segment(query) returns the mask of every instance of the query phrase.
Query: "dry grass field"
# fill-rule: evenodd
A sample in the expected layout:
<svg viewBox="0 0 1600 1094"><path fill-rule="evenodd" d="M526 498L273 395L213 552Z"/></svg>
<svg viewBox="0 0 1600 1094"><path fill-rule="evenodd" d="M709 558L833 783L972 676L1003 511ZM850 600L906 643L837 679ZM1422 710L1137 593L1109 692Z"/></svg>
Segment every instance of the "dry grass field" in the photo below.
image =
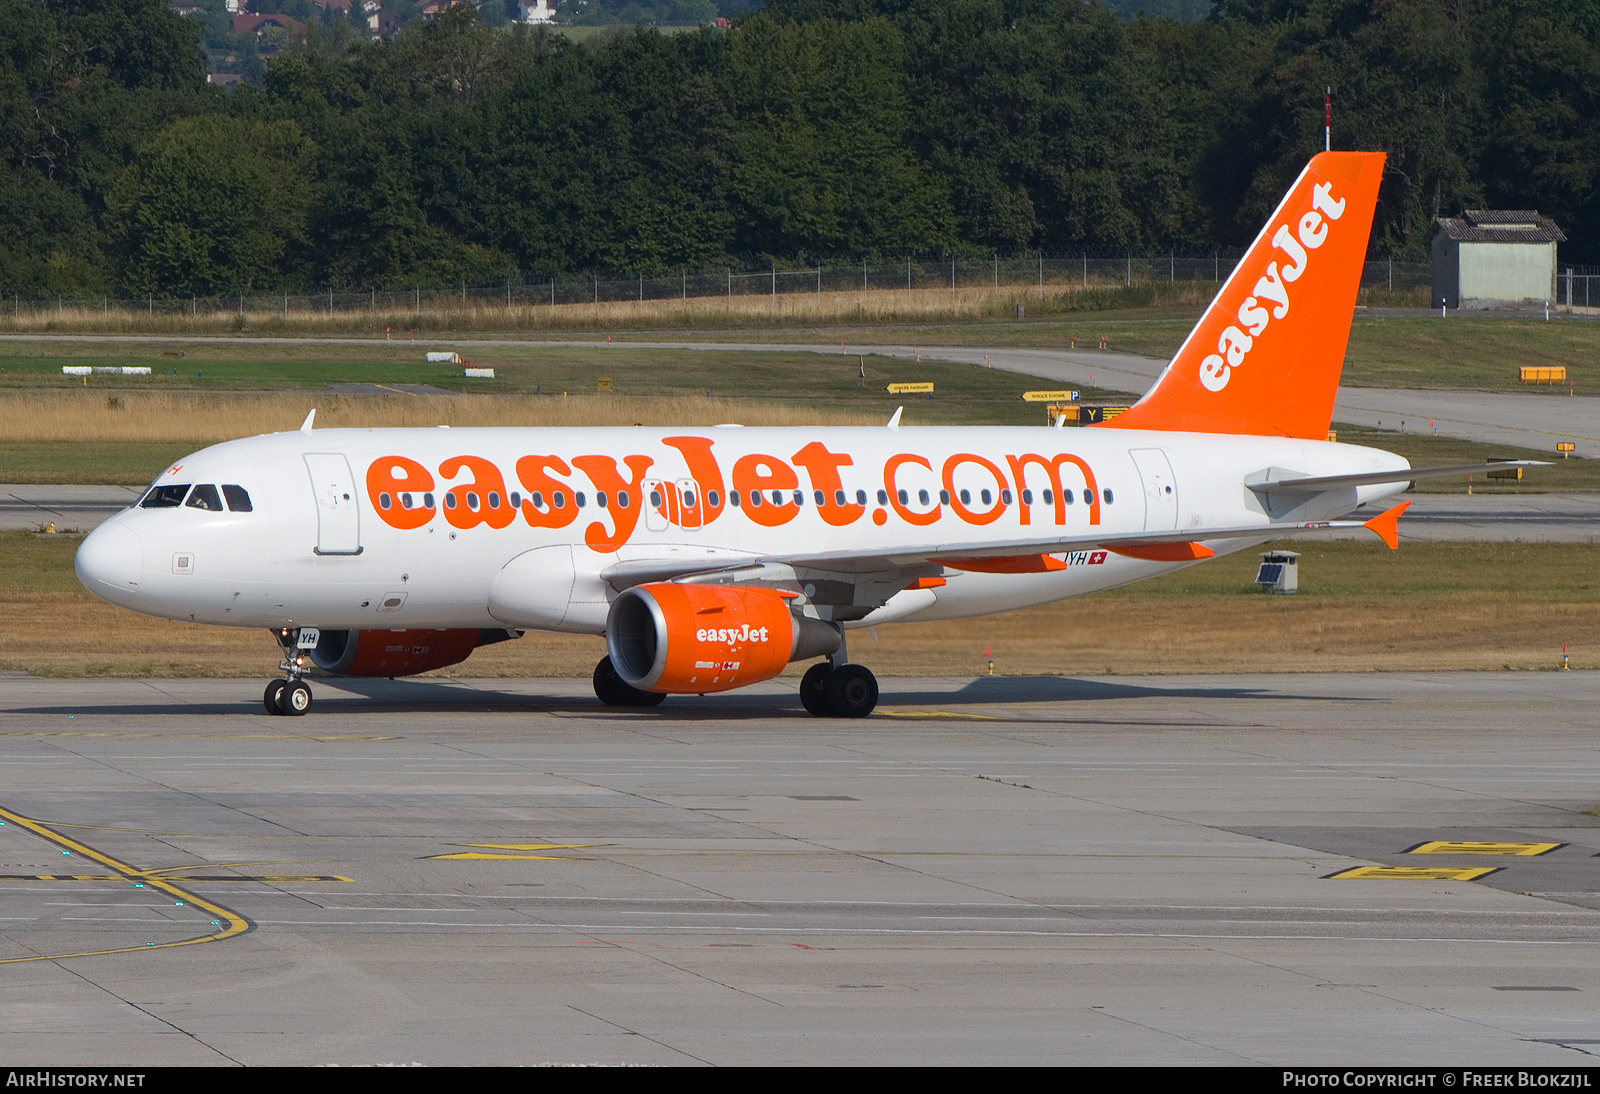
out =
<svg viewBox="0 0 1600 1094"><path fill-rule="evenodd" d="M1134 284L1046 281L1041 285L959 288L873 289L861 292L784 293L553 304L442 299L423 301L415 308L360 307L352 310L308 308L184 312L72 305L11 315L0 312L0 333L105 333L210 336L239 334L368 337L388 331L434 334L445 332L484 334L519 332L534 335L549 332L733 329L773 327L798 328L966 323L1015 318L1019 305L1027 316L1149 307L1156 304L1195 309L1209 301L1217 287L1209 281Z"/></svg>
<svg viewBox="0 0 1600 1094"><path fill-rule="evenodd" d="M883 626L876 643L864 631L851 634L851 657L882 674L982 674L990 648L997 675L1076 675L1288 671L1551 670L1559 667L1565 642L1573 668L1600 668L1600 547L1571 544L1414 544L1392 553L1375 542L1301 543L1301 595L1290 597L1261 595L1250 583L1258 557L1247 551L1139 585L1047 606L972 620ZM0 545L0 668L52 675L272 676L278 656L270 634L154 620L99 602L78 586L70 566L77 539L4 532ZM488 648L441 676L584 676L604 652L599 638L533 634Z"/></svg>
<svg viewBox="0 0 1600 1094"><path fill-rule="evenodd" d="M784 403L682 396L654 398L588 394L573 397L473 396L437 396L421 398L292 393L274 395L136 394L82 398L69 391L32 394L0 393L0 416L8 441L170 442L197 445L299 428L309 410L316 409L316 428L469 427L573 427L651 425L698 427L734 420L747 424L781 426L882 424L878 412L856 413Z"/></svg>

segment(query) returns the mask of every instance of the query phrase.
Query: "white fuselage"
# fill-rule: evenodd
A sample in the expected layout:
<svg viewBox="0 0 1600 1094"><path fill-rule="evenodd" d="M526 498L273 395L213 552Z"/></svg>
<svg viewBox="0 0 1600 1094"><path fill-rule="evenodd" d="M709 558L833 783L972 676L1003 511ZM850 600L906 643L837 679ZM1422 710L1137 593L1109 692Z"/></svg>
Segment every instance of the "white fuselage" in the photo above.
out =
<svg viewBox="0 0 1600 1094"><path fill-rule="evenodd" d="M266 435L207 447L162 473L154 485L242 486L250 511L184 505L126 509L92 532L78 554L78 574L95 595L144 614L220 625L357 629L524 627L602 633L612 589L599 574L617 563L704 556L730 559L945 548L1003 539L1178 529L1205 544L1206 529L1331 518L1405 489L1403 482L1330 491L1271 515L1243 481L1270 468L1318 477L1406 468L1403 458L1369 448L1295 439L1108 429L986 428L715 428L703 429L332 429ZM834 616L849 625L971 616L1058 600L1166 573L1189 563L1149 561L1088 549L1057 555L1067 566L1047 573L946 572L944 585L898 591L866 614ZM1252 545L1235 537L1212 545L1220 554ZM797 580L828 570L813 564Z"/></svg>

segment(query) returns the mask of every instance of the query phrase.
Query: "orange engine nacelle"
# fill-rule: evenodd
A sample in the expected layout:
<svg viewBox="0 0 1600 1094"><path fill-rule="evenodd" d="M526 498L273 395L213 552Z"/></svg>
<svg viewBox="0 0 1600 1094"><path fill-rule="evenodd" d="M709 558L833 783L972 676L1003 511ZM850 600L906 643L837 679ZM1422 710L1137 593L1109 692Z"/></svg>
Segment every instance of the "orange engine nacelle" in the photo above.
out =
<svg viewBox="0 0 1600 1094"><path fill-rule="evenodd" d="M839 647L841 635L833 625L791 613L783 595L770 589L666 583L653 583L630 588L616 598L609 611L606 630L608 652L618 677L633 687L651 692L696 694L729 690L775 677L789 661L831 653Z"/></svg>
<svg viewBox="0 0 1600 1094"><path fill-rule="evenodd" d="M436 630L415 630L322 631L317 645L311 651L311 659L318 668L331 674L353 677L394 677L412 675L462 662L479 646L506 639L509 635L507 631L468 629Z"/></svg>

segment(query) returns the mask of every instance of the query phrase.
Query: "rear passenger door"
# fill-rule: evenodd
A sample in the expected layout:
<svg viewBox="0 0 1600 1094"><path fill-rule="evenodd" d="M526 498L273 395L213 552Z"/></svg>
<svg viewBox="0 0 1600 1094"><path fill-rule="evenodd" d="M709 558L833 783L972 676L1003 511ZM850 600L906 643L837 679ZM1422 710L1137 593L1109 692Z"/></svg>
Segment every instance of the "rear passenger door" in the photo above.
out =
<svg viewBox="0 0 1600 1094"><path fill-rule="evenodd" d="M319 555L356 555L361 553L359 520L354 479L347 460L342 454L305 454L304 458L317 504L318 522L318 541L314 552Z"/></svg>

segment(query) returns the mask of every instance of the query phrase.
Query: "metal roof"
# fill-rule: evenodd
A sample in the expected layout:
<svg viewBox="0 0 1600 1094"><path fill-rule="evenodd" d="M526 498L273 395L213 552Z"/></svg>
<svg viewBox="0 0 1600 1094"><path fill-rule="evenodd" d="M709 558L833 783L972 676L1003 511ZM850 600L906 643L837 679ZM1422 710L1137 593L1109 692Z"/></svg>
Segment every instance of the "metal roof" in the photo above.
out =
<svg viewBox="0 0 1600 1094"><path fill-rule="evenodd" d="M1438 218L1437 224L1449 239L1461 242L1543 243L1566 241L1566 237L1552 219L1540 215L1536 210L1468 210L1459 218Z"/></svg>

